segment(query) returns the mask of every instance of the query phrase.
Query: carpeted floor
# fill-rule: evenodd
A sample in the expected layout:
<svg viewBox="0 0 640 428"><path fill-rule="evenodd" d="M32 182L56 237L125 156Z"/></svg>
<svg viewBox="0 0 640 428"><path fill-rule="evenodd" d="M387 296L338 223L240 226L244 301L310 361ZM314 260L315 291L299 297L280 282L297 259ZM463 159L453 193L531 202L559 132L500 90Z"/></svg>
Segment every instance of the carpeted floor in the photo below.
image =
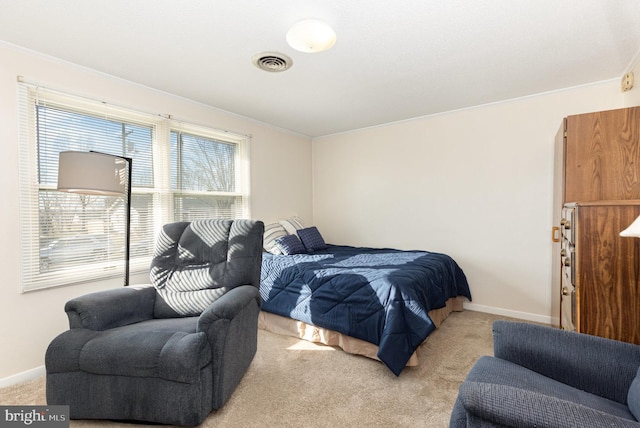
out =
<svg viewBox="0 0 640 428"><path fill-rule="evenodd" d="M249 370L227 404L220 410L211 414L201 426L205 428L222 427L332 427L447 427L450 413L460 384L478 357L492 354L492 322L503 317L472 311L451 314L419 350L420 365L406 368L398 378L379 362L363 357L348 354L330 347L318 345L259 330L258 352ZM0 389L0 404L7 405L45 404L44 377L22 384ZM139 425L100 421L71 421L71 428L98 427L135 427Z"/></svg>

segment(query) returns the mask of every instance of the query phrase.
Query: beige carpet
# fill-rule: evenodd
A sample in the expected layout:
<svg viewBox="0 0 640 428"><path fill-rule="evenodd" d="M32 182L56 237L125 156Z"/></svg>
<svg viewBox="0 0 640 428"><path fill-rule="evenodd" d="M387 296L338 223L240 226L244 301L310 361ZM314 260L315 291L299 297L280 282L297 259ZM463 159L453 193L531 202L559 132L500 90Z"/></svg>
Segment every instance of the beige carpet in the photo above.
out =
<svg viewBox="0 0 640 428"><path fill-rule="evenodd" d="M249 370L227 404L220 410L211 414L201 426L206 428L221 427L419 427L447 427L450 413L460 384L478 357L492 354L491 322L501 317L478 312L467 311L451 314L419 350L420 365L405 369L398 378L379 362L363 357L348 354L330 347L317 345L264 331L259 332L258 352ZM0 404L7 405L45 404L44 378L0 390ZM71 421L71 427L135 427L139 425L99 421Z"/></svg>

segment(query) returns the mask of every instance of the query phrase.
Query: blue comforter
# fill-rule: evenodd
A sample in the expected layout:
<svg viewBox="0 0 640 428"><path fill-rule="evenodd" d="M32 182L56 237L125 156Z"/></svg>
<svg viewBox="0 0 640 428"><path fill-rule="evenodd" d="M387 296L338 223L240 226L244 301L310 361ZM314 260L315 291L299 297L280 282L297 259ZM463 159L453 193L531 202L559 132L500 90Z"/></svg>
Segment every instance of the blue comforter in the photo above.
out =
<svg viewBox="0 0 640 428"><path fill-rule="evenodd" d="M260 292L263 300L263 310L342 333L378 345L378 357L394 374L399 375L415 350L436 327L428 315L429 310L443 308L450 297L464 296L472 300L467 280L462 270L452 258L444 254L421 251L408 251L329 245L327 249L308 254L282 255L263 254Z"/></svg>

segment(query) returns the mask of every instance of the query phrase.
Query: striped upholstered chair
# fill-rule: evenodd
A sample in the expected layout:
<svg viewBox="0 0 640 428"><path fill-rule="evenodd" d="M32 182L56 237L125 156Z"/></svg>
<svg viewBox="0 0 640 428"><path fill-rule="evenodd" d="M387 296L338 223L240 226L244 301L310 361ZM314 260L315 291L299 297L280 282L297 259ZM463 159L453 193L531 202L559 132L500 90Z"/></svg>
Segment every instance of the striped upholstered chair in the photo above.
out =
<svg viewBox="0 0 640 428"><path fill-rule="evenodd" d="M70 301L65 305L71 328L54 339L46 351L47 399L49 405L69 405L71 419L96 419L127 420L188 426L199 425L210 412L224 405L248 369L257 349L257 321L261 303L259 288L262 253L263 222L247 220L199 220L166 225L157 240L150 275L152 285L127 287L89 294Z"/></svg>

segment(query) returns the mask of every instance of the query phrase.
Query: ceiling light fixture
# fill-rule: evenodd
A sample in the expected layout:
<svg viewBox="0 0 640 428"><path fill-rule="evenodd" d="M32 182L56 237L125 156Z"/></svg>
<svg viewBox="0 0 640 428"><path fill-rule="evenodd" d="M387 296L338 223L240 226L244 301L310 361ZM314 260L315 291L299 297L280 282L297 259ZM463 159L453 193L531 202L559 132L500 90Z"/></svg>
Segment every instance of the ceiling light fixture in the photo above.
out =
<svg viewBox="0 0 640 428"><path fill-rule="evenodd" d="M302 52L312 53L321 52L327 50L333 46L336 40L336 34L330 26L321 20L313 19L305 19L294 24L288 32L286 36L286 40L291 47Z"/></svg>

